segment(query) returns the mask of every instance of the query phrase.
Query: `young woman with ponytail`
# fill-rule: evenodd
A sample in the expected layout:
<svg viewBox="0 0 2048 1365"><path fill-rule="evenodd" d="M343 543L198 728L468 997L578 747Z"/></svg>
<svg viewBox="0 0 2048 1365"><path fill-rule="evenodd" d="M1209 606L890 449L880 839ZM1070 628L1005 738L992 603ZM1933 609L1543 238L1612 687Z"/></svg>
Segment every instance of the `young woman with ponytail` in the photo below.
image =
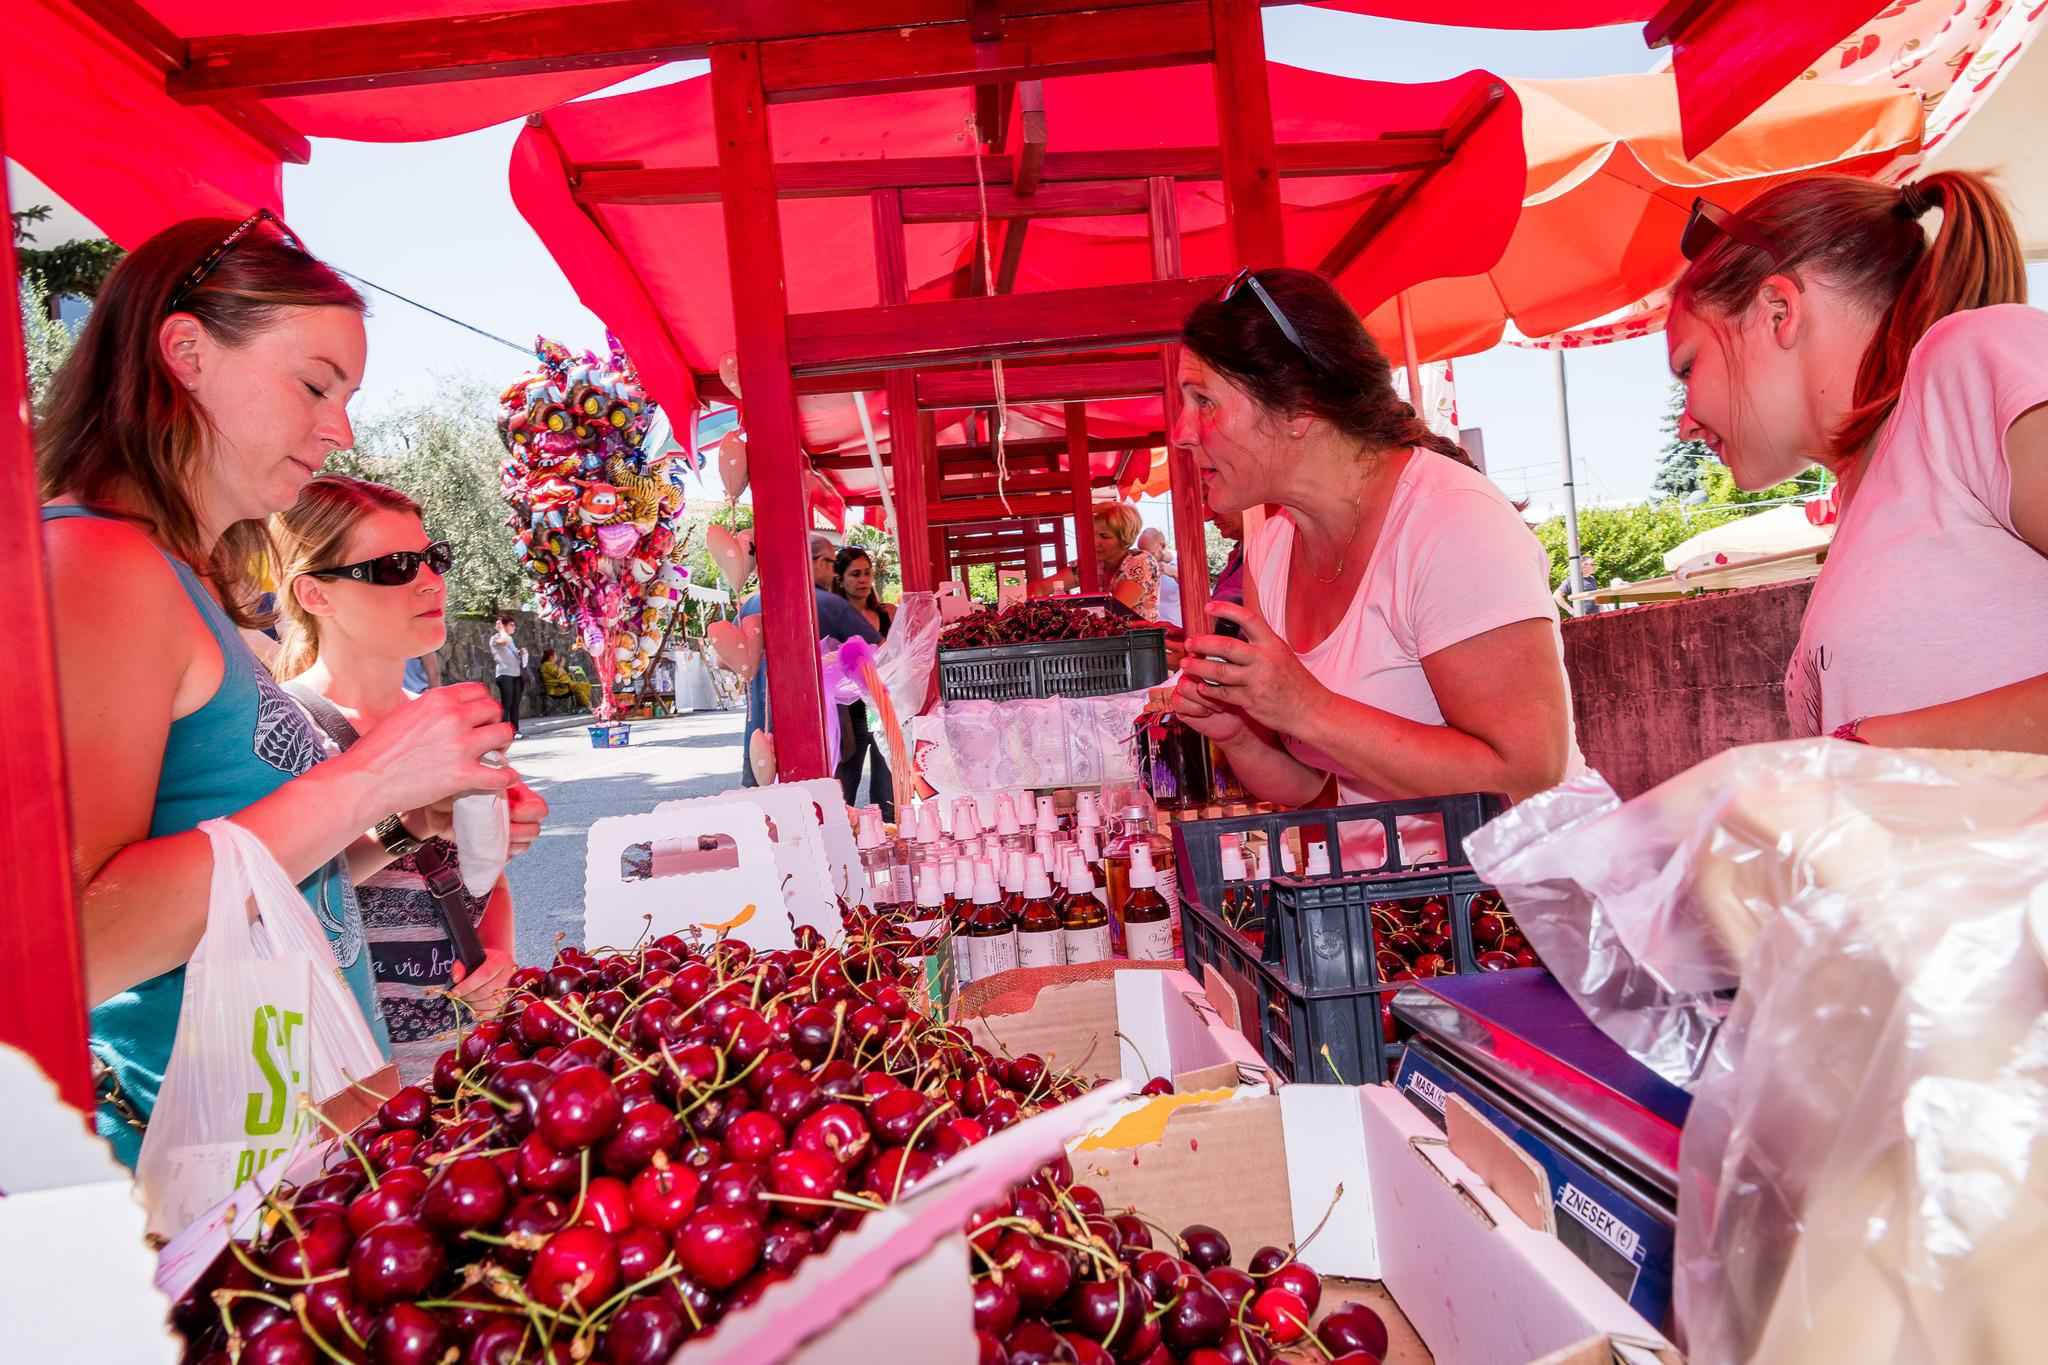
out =
<svg viewBox="0 0 2048 1365"><path fill-rule="evenodd" d="M1842 507L1827 561L1814 587L1787 674L1787 703L1795 729L1879 745L2048 751L2048 314L2025 306L2024 259L2006 206L1980 175L1942 171L1900 188L1847 177L1813 177L1774 187L1734 215L1701 204L1685 239L1690 265L1676 286L1667 332L1671 368L1689 389L1681 435L1708 443L1743 489L1766 488L1819 463L1839 477Z"/></svg>
<svg viewBox="0 0 2048 1365"><path fill-rule="evenodd" d="M124 259L106 280L76 346L56 376L36 440L86 985L101 1134L124 1162L135 1161L170 1053L183 997L184 969L206 926L213 859L201 822L226 816L262 839L320 916L338 965L382 1038L352 879L380 868L411 838L435 831L437 804L461 790L508 787L516 776L477 761L510 739L493 701L473 683L440 689L397 712L347 755L323 763L316 733L251 652L237 628L264 624L249 570L268 549L264 519L288 507L332 452L353 443L346 409L365 368L364 301L266 211L242 221L197 218L165 228Z"/></svg>
<svg viewBox="0 0 2048 1365"><path fill-rule="evenodd" d="M1244 545L1245 605L1211 602L1210 612L1242 633L1190 637L1174 706L1189 724L1221 745L1236 775L1259 797L1294 806L1316 803L1333 781L1339 801L1362 802L1477 790L1524 796L1550 787L1579 765L1546 555L1508 499L1451 442L1434 434L1392 390L1391 366L1328 279L1298 268L1244 272L1220 296L1196 306L1182 328L1181 411L1171 439L1191 452L1211 508L1225 514L1268 503L1282 508ZM1346 866L1370 866L1371 852L1346 841ZM1403 852L1413 860L1428 854L1402 829Z"/></svg>
<svg viewBox="0 0 2048 1365"><path fill-rule="evenodd" d="M444 575L453 560L447 543L430 541L417 503L396 488L343 476L323 475L309 482L292 508L271 520L279 560L278 593L283 621L275 675L325 737L330 754L343 754L416 699L403 686L407 660L435 653L446 640ZM356 882L379 1006L403 1083L423 1082L461 1023L457 998L486 1011L514 968L512 895L502 875L487 897L471 896L448 870L456 867L456 846L439 835ZM546 803L522 785L511 788L514 814L512 852L522 852L536 836ZM483 962L466 973L457 958L445 915L467 915L486 954Z"/></svg>

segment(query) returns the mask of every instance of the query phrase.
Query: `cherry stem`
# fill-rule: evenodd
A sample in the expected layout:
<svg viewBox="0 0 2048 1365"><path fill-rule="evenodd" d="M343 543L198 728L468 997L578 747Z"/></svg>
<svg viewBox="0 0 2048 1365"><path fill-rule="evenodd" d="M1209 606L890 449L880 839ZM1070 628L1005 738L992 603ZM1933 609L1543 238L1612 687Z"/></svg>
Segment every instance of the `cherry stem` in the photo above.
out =
<svg viewBox="0 0 2048 1365"><path fill-rule="evenodd" d="M331 1359L349 1365L349 1357L328 1342L312 1324L306 1310L306 1299L303 1292L292 1296L291 1306L303 1331L318 1349ZM337 1316L345 1331L349 1330L345 1314ZM360 1349L364 1342L357 1340L352 1343Z"/></svg>
<svg viewBox="0 0 2048 1365"><path fill-rule="evenodd" d="M370 1189L374 1191L380 1188L378 1173L361 1148L350 1134L346 1132L317 1106L312 1103L310 1097L302 1094L300 1102L303 1107L310 1110L314 1117L338 1137L346 1150L363 1166Z"/></svg>

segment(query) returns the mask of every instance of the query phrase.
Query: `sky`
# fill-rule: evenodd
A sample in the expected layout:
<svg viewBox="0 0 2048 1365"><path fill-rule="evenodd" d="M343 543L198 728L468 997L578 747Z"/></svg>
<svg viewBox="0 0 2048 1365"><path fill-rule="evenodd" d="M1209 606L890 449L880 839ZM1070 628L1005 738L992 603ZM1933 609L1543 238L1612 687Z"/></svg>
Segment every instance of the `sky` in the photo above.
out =
<svg viewBox="0 0 2048 1365"><path fill-rule="evenodd" d="M602 322L584 307L511 202L506 173L517 122L424 145L315 141L310 165L285 167L286 216L313 251L362 280L406 296L516 345L507 346L372 290L369 372L354 409L359 419L432 392L439 377L472 376L496 385L516 375L536 332L558 338L575 349L602 348ZM1654 62L1635 26L1570 32L1500 32L1405 24L1301 6L1264 9L1268 56L1273 60L1353 77L1430 82L1478 67L1511 77L1568 78L1643 71ZM1572 431L1581 500L1642 500L1654 474L1670 387L1661 337L1574 352L1569 358ZM1488 469L1513 497L1529 499L1538 512L1560 501L1555 361L1550 354L1502 347L1455 362L1460 424L1483 429ZM704 70L703 64L683 62L604 93L682 78ZM1160 510L1147 507L1147 520L1165 522Z"/></svg>

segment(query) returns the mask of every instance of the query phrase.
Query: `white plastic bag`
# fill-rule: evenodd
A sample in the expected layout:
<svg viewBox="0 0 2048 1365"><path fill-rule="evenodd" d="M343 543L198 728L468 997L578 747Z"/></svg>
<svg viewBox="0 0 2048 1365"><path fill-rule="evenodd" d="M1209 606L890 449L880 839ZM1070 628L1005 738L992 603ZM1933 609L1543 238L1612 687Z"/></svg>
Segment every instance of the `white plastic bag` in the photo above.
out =
<svg viewBox="0 0 2048 1365"><path fill-rule="evenodd" d="M1945 1364L2041 1359L2048 1326L2048 1020L2048 761L2018 755L1898 752L1815 739L1727 752L1623 805L1578 783L1526 802L1467 842L1475 866L1498 885L1538 951L1604 1031L1635 1049L1660 1023L1712 1045L1699 1052L1680 1158L1674 1312L1694 1365ZM1707 991L1740 986L1722 1021Z"/></svg>
<svg viewBox="0 0 2048 1365"><path fill-rule="evenodd" d="M206 929L187 966L176 1039L138 1159L137 1178L153 1233L172 1235L251 1177L266 1190L303 1145L323 1139L309 1106L376 1072L385 1062L309 905L258 838L227 820L201 824L213 843L214 867Z"/></svg>

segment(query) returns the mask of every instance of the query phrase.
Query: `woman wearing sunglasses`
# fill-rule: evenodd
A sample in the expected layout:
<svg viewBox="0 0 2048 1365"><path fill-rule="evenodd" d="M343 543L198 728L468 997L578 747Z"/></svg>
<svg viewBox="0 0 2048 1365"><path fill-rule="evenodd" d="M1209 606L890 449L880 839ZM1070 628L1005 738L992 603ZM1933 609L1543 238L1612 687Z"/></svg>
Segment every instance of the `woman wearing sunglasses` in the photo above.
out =
<svg viewBox="0 0 2048 1365"><path fill-rule="evenodd" d="M366 360L362 298L264 213L245 221L193 220L162 230L119 264L104 285L74 350L56 377L36 439L87 995L102 1135L132 1165L173 1045L186 964L205 927L212 870L211 842L196 826L226 816L256 834L301 887L326 930L337 961L380 1039L384 1038L351 877L365 877L446 824L434 807L463 790L507 788L516 776L478 760L510 739L488 694L474 684L442 688L394 713L350 753L323 764L318 734L251 654L238 629L262 623L249 570L268 550L265 519L290 506L330 453L353 442L346 408Z"/></svg>
<svg viewBox="0 0 2048 1365"><path fill-rule="evenodd" d="M453 561L447 542L430 542L416 503L397 489L341 476L322 475L307 485L292 508L271 521L280 561L279 592L284 622L276 674L338 754L347 751L385 719L414 700L403 685L407 660L436 652L446 641L444 576ZM403 1082L425 1079L461 1021L449 992L484 1010L512 972L513 914L509 888L501 876L487 898L468 895L458 880L453 843L437 836L357 884L379 1003ZM487 956L473 971L462 968L447 923L453 914L469 919ZM540 800L516 786L522 818L513 828L512 851L522 852L539 832L531 811Z"/></svg>
<svg viewBox="0 0 2048 1365"><path fill-rule="evenodd" d="M1787 671L1786 699L1794 730L1884 745L2048 751L2048 314L2027 307L2024 260L2007 208L1981 176L1944 171L1900 188L1846 177L1814 177L1771 188L1735 215L1701 203L1683 242L1691 263L1677 284L1666 332L1671 367L1689 393L1680 434L1709 444L1743 489L1763 489L1821 464L1840 478L1840 518ZM1938 208L1941 225L1930 235L1922 220Z"/></svg>
<svg viewBox="0 0 2048 1365"><path fill-rule="evenodd" d="M1245 604L1211 601L1210 612L1238 633L1190 637L1174 704L1191 726L1221 745L1234 772L1258 797L1293 806L1346 803L1473 791L1525 796L1553 785L1579 764L1545 553L1506 497L1394 394L1390 366L1356 314L1326 278L1302 269L1242 273L1219 297L1197 305L1182 328L1181 407L1171 439L1192 453L1210 507L1225 514L1269 503L1281 507L1244 545ZM1375 827L1344 841L1347 867L1370 869L1383 851ZM1403 854L1413 862L1441 855L1441 831L1402 827Z"/></svg>

